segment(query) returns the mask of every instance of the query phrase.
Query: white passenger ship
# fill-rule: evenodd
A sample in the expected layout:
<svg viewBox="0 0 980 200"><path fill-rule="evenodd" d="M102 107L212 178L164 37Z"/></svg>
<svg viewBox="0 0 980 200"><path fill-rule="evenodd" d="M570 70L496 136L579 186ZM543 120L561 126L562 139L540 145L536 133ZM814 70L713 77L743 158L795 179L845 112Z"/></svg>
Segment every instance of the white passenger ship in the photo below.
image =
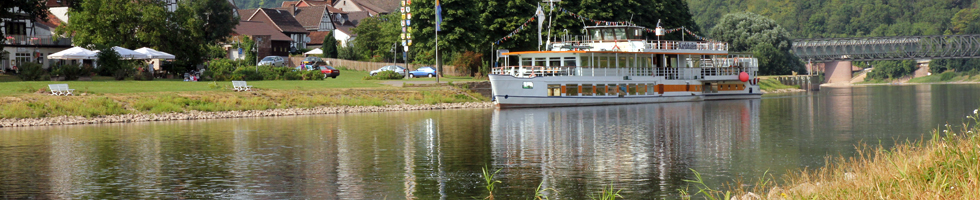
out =
<svg viewBox="0 0 980 200"><path fill-rule="evenodd" d="M719 42L643 40L644 27L622 25L618 26L589 26L584 29L589 35L562 38L549 45L550 50L542 51L509 52L505 50L498 51L498 63L510 66L495 67L489 75L495 104L500 108L519 107L544 107L649 103L761 98L761 93L756 76L758 69L757 59L748 56L728 55L728 44ZM664 35L658 27L656 35Z"/></svg>

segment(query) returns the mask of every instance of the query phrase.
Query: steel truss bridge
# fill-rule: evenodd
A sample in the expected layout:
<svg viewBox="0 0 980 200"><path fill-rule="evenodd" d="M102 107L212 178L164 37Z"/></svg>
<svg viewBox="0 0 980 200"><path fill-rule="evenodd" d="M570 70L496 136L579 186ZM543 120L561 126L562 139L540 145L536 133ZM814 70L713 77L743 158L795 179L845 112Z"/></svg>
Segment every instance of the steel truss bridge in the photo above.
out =
<svg viewBox="0 0 980 200"><path fill-rule="evenodd" d="M944 59L961 58L980 58L980 35L944 35L940 36L909 36L854 38L836 38L802 39L794 40L792 49L796 55L805 61L819 62L842 61L902 60Z"/></svg>

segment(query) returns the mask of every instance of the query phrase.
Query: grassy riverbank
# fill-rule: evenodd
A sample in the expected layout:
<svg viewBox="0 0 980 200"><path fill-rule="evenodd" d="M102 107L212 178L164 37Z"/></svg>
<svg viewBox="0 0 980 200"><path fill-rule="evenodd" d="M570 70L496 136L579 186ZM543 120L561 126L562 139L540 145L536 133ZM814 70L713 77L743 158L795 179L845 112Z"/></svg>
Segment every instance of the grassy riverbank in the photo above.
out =
<svg viewBox="0 0 980 200"><path fill-rule="evenodd" d="M836 158L829 160L830 166L813 170L804 170L784 177L781 184L775 184L771 177L764 177L752 188L734 188L734 196L740 199L759 199L755 197L770 199L968 199L980 196L980 138L977 134L980 129L977 125L980 118L976 111L968 118L969 124L964 124L963 128L954 130L948 125L932 133L929 137L916 142L907 142L892 148L880 148L865 146L859 147L859 154L852 158ZM707 193L717 196L725 196L722 192L713 190Z"/></svg>
<svg viewBox="0 0 980 200"><path fill-rule="evenodd" d="M323 107L328 106L374 106L397 105L419 105L445 103L482 102L489 100L480 95L449 86L416 87L404 88L385 85L383 81L363 80L368 72L354 71L345 71L339 78L319 81L248 81L257 91L249 92L232 92L230 82L185 82L180 80L130 81L117 81L98 78L92 81L63 81L59 82L41 81L34 82L14 81L15 77L5 76L0 78L0 119L57 117L58 116L79 116L90 117L127 114L149 114L197 111L211 112ZM47 84L67 82L77 96L51 96L46 93ZM471 78L460 78L444 78L443 81L475 81ZM423 81L428 79L411 79L415 81Z"/></svg>
<svg viewBox="0 0 980 200"><path fill-rule="evenodd" d="M785 85L781 83L777 80L773 78L762 78L759 82L760 89L764 92L775 92L781 90L795 89L799 89L799 87L795 86Z"/></svg>

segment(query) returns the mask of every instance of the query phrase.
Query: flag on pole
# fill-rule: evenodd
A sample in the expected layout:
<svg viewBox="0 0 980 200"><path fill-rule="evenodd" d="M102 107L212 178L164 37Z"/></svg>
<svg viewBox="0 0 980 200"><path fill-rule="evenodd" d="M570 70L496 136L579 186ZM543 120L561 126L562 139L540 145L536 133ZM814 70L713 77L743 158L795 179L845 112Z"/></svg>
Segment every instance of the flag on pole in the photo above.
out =
<svg viewBox="0 0 980 200"><path fill-rule="evenodd" d="M441 5L439 0L436 0L435 3L435 8L436 22L435 27L437 32L442 30L441 29L442 17L442 12Z"/></svg>

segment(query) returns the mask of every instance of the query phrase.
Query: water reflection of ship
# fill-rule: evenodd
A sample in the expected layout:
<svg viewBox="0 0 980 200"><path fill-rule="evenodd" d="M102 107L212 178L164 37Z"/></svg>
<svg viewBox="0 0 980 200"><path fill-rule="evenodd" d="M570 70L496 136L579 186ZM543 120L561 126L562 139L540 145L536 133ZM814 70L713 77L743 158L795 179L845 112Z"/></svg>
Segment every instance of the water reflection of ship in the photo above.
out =
<svg viewBox="0 0 980 200"><path fill-rule="evenodd" d="M556 189L564 196L582 196L585 191L574 189L570 185L580 185L599 186L613 183L617 186L634 190L628 192L640 197L648 197L676 191L678 183L689 174L688 168L707 167L715 171L729 171L733 151L746 145L758 146L759 119L759 100L656 104L538 109L499 110L494 112L491 137L494 165L507 168L510 175L516 179L540 180L543 187ZM587 188L594 191L599 188Z"/></svg>

